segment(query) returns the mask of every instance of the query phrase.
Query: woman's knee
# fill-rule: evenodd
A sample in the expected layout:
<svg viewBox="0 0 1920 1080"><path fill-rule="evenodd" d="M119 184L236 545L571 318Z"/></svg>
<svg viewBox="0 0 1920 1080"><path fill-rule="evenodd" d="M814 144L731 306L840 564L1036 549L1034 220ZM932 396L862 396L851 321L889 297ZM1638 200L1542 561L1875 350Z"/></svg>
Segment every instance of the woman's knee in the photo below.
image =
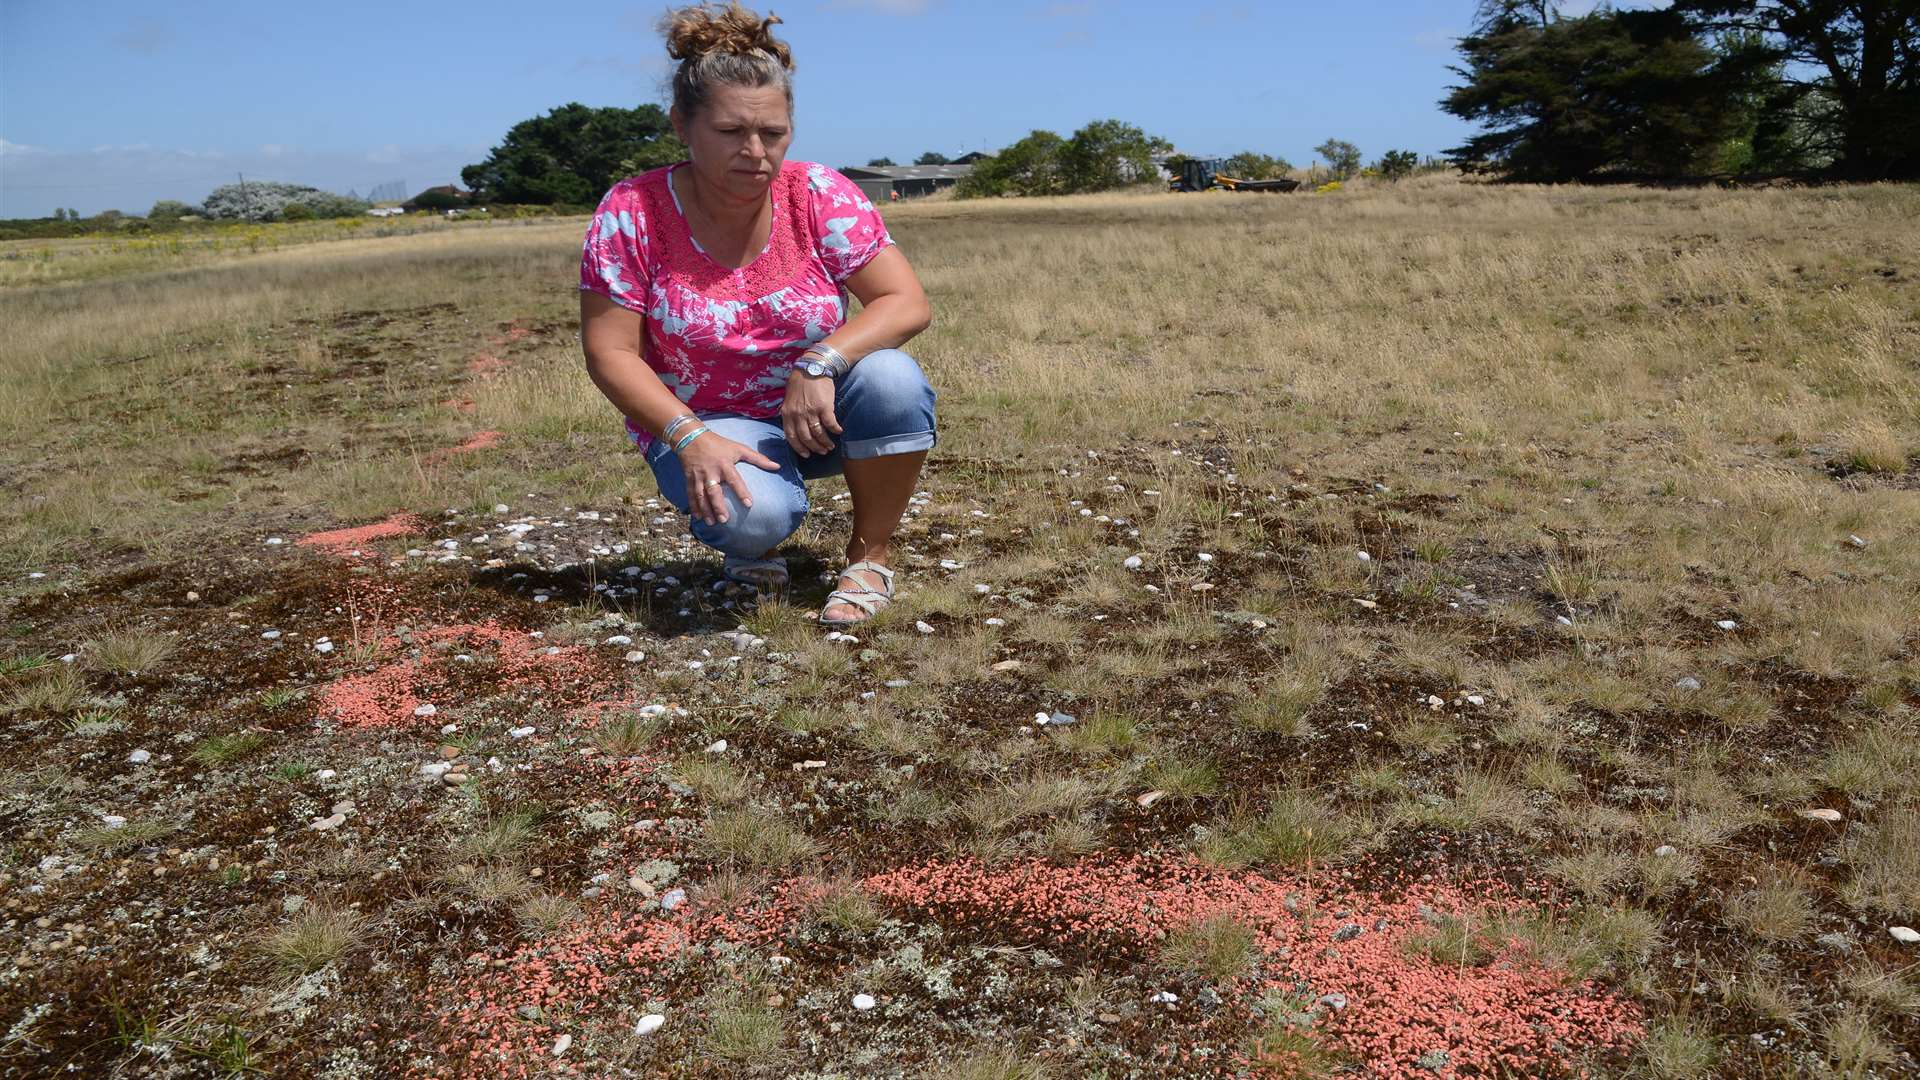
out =
<svg viewBox="0 0 1920 1080"><path fill-rule="evenodd" d="M848 395L857 394L875 404L902 411L910 411L923 408L930 412L936 394L922 370L912 356L900 349L881 349L866 355L846 375Z"/></svg>
<svg viewBox="0 0 1920 1080"><path fill-rule="evenodd" d="M755 490L753 507L746 507L730 491L726 498L728 518L724 523L709 523L695 518L691 525L692 535L702 543L728 555L749 558L761 557L792 535L804 521L807 509L804 488L792 493L770 490Z"/></svg>
<svg viewBox="0 0 1920 1080"><path fill-rule="evenodd" d="M846 457L861 458L929 449L935 439L935 393L915 359L900 349L883 349L867 355L848 372L839 409Z"/></svg>

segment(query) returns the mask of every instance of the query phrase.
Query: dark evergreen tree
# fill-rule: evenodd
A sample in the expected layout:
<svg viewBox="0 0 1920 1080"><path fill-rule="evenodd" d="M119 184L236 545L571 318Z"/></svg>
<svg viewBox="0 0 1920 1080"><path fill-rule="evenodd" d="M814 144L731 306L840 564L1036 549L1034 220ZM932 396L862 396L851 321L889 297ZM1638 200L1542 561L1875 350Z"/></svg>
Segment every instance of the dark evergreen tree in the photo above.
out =
<svg viewBox="0 0 1920 1080"><path fill-rule="evenodd" d="M1833 173L1851 179L1920 178L1920 0L1676 0L1674 11L1690 19L1697 31L1747 34L1771 59L1760 124L1762 140L1776 138L1776 152L1829 157Z"/></svg>
<svg viewBox="0 0 1920 1080"><path fill-rule="evenodd" d="M478 201L546 205L556 204L593 205L614 182L624 177L623 162L649 153L663 138L672 138L666 113L657 106L591 108L571 102L544 115L516 123L483 162L462 168L461 177Z"/></svg>
<svg viewBox="0 0 1920 1080"><path fill-rule="evenodd" d="M1482 6L1483 21L1458 44L1465 65L1451 68L1466 81L1440 102L1446 112L1481 124L1484 130L1448 153L1461 168L1495 173L1514 180L1548 182L1605 178L1680 178L1711 173L1736 123L1732 100L1766 58L1747 50L1719 57L1696 38L1691 22L1673 10L1618 11L1604 8L1579 18L1559 18L1549 4L1489 3Z"/></svg>

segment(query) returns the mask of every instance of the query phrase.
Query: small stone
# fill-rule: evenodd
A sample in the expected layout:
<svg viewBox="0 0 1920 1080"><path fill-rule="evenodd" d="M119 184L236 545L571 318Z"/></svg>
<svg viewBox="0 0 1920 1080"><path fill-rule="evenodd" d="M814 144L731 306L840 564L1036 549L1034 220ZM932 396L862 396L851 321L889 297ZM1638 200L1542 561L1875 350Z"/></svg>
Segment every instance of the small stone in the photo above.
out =
<svg viewBox="0 0 1920 1080"><path fill-rule="evenodd" d="M331 780L338 774L334 769L322 769L314 774L316 780L324 782Z"/></svg>
<svg viewBox="0 0 1920 1080"><path fill-rule="evenodd" d="M991 627L1001 627L1006 625L1005 620L997 617L990 617L983 621L985 625Z"/></svg>
<svg viewBox="0 0 1920 1080"><path fill-rule="evenodd" d="M128 756L128 761L133 764L144 764L149 762L152 756L150 752L144 749L137 749L130 752Z"/></svg>
<svg viewBox="0 0 1920 1080"><path fill-rule="evenodd" d="M728 750L729 744L727 740L723 738L712 743L705 748L706 753L723 753Z"/></svg>
<svg viewBox="0 0 1920 1080"><path fill-rule="evenodd" d="M1113 1024L1121 1022L1123 1018L1117 1014L1108 1012L1098 1014L1097 1019L1102 1023L1109 1024Z"/></svg>
<svg viewBox="0 0 1920 1080"><path fill-rule="evenodd" d="M451 760L459 757L463 752L461 748L455 745L449 744L444 744L439 749L439 754L442 759L447 760Z"/></svg>
<svg viewBox="0 0 1920 1080"><path fill-rule="evenodd" d="M852 1005L856 1010L865 1011L874 1008L877 1003L875 998L869 994L861 993L853 996Z"/></svg>
<svg viewBox="0 0 1920 1080"><path fill-rule="evenodd" d="M666 1021L664 1015L656 1013L651 1013L641 1017L637 1022L635 1028L635 1034L643 1036L648 1035L660 1029Z"/></svg>
<svg viewBox="0 0 1920 1080"><path fill-rule="evenodd" d="M331 641L321 641L314 644L314 650L319 653L324 654L331 653L335 647Z"/></svg>
<svg viewBox="0 0 1920 1080"><path fill-rule="evenodd" d="M552 1056L558 1057L565 1054L572 1044L572 1036L569 1034L561 1034L555 1041L552 1050Z"/></svg>
<svg viewBox="0 0 1920 1080"><path fill-rule="evenodd" d="M661 897L660 904L663 910L671 911L685 903L686 895L684 889L677 888L670 890Z"/></svg>
<svg viewBox="0 0 1920 1080"><path fill-rule="evenodd" d="M343 813L335 813L328 817L317 819L311 823L310 828L315 831L330 831L344 824L346 819Z"/></svg>
<svg viewBox="0 0 1920 1080"><path fill-rule="evenodd" d="M457 787L463 785L468 782L469 778L467 774L459 772L450 772L441 778L444 785L451 787Z"/></svg>
<svg viewBox="0 0 1920 1080"><path fill-rule="evenodd" d="M614 635L609 637L605 640L604 644L612 646L625 646L633 644L630 636L624 635Z"/></svg>
<svg viewBox="0 0 1920 1080"><path fill-rule="evenodd" d="M635 650L626 654L625 660L629 663L637 663L642 662L646 659L646 655L644 651Z"/></svg>
<svg viewBox="0 0 1920 1080"><path fill-rule="evenodd" d="M1810 820L1814 820L1831 823L1838 823L1844 819L1839 811L1828 808L1817 808L1800 810L1796 812L1798 816Z"/></svg>
<svg viewBox="0 0 1920 1080"><path fill-rule="evenodd" d="M1671 845L1661 845L1653 850L1652 854L1656 857L1665 858L1677 854L1677 849Z"/></svg>
<svg viewBox="0 0 1920 1080"><path fill-rule="evenodd" d="M1178 995L1170 991L1159 991L1152 995L1150 999L1156 1003L1171 1004L1175 1003L1179 1000Z"/></svg>
<svg viewBox="0 0 1920 1080"><path fill-rule="evenodd" d="M1868 546L1867 541L1857 535L1849 535L1848 542L1851 546L1857 549L1863 549Z"/></svg>
<svg viewBox="0 0 1920 1080"><path fill-rule="evenodd" d="M824 768L827 763L822 760L810 759L793 764L794 771L801 771L813 769Z"/></svg>
<svg viewBox="0 0 1920 1080"><path fill-rule="evenodd" d="M1140 569L1144 564L1144 559L1138 554L1126 557L1122 562L1123 568L1130 570L1135 570Z"/></svg>
<svg viewBox="0 0 1920 1080"><path fill-rule="evenodd" d="M1136 798L1136 803L1143 808L1149 807L1166 795L1165 791L1155 789L1147 791Z"/></svg>
<svg viewBox="0 0 1920 1080"><path fill-rule="evenodd" d="M511 738L518 739L522 739L530 736L534 734L536 730L534 726L521 726L508 729L507 733Z"/></svg>
<svg viewBox="0 0 1920 1080"><path fill-rule="evenodd" d="M1076 718L1071 715L1058 712L1053 712L1048 720L1049 726L1066 726L1076 723Z"/></svg>
<svg viewBox="0 0 1920 1080"><path fill-rule="evenodd" d="M1357 552L1357 559L1361 562L1369 562L1373 559L1369 552L1362 550Z"/></svg>
<svg viewBox="0 0 1920 1080"><path fill-rule="evenodd" d="M276 629L266 631L261 634L261 637L266 640L277 640L282 636L282 632Z"/></svg>
<svg viewBox="0 0 1920 1080"><path fill-rule="evenodd" d="M1674 684L1674 689L1686 692L1696 692L1702 689L1702 683L1697 677L1687 676L1677 680Z"/></svg>
<svg viewBox="0 0 1920 1080"><path fill-rule="evenodd" d="M915 630L924 635L929 635L935 633L935 628L931 625L924 621L916 621L914 625Z"/></svg>
<svg viewBox="0 0 1920 1080"><path fill-rule="evenodd" d="M185 595L186 601L190 603L200 600L200 594L196 591L189 590Z"/></svg>
<svg viewBox="0 0 1920 1080"><path fill-rule="evenodd" d="M343 800L335 804L331 809L331 813L343 815L353 813L356 808L356 804L350 800Z"/></svg>
<svg viewBox="0 0 1920 1080"><path fill-rule="evenodd" d="M991 670L998 672L1008 672L1019 670L1022 665L1022 661L1015 659L1009 659L991 665Z"/></svg>
<svg viewBox="0 0 1920 1080"><path fill-rule="evenodd" d="M1201 552L1196 555L1199 562L1206 563L1210 563L1215 558L1211 553Z"/></svg>
<svg viewBox="0 0 1920 1080"><path fill-rule="evenodd" d="M1887 931L1896 940L1904 944L1911 944L1920 943L1920 932L1905 926L1890 926Z"/></svg>
<svg viewBox="0 0 1920 1080"><path fill-rule="evenodd" d="M417 706L413 711L413 715L417 717L429 717L434 716L437 712L437 707L432 704L428 703Z"/></svg>
<svg viewBox="0 0 1920 1080"><path fill-rule="evenodd" d="M444 762L436 762L421 766L422 775L436 778L441 777L448 773L452 767L450 763Z"/></svg>
<svg viewBox="0 0 1920 1080"><path fill-rule="evenodd" d="M1715 625L1724 631L1730 631L1735 630L1738 626L1737 621L1730 619L1717 621Z"/></svg>
<svg viewBox="0 0 1920 1080"><path fill-rule="evenodd" d="M1362 598L1353 598L1352 602L1367 610L1373 610L1378 608L1378 604L1374 601Z"/></svg>
<svg viewBox="0 0 1920 1080"><path fill-rule="evenodd" d="M1330 1009L1336 1012L1343 1010L1347 1007L1347 1000L1344 995L1336 992L1323 995L1316 1001L1316 1005Z"/></svg>
<svg viewBox="0 0 1920 1080"><path fill-rule="evenodd" d="M1485 700L1484 696L1478 695L1468 695L1466 698L1467 703L1476 707L1481 707L1485 705Z"/></svg>

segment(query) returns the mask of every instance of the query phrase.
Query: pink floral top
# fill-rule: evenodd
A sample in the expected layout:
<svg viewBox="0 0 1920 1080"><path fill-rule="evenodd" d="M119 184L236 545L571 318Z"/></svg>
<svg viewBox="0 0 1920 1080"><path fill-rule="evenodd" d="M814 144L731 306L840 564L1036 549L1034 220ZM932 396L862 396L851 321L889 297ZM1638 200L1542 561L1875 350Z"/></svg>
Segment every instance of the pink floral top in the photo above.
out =
<svg viewBox="0 0 1920 1080"><path fill-rule="evenodd" d="M599 204L583 245L579 288L599 293L644 316L642 353L648 365L691 410L720 410L760 419L778 415L792 364L810 344L824 339L846 321L845 281L893 242L872 202L845 175L818 163L787 161L771 185L772 225L766 248L747 267L732 269L712 261L692 237L667 176L685 164L665 167L616 182ZM629 417L625 427L644 452L652 437Z"/></svg>

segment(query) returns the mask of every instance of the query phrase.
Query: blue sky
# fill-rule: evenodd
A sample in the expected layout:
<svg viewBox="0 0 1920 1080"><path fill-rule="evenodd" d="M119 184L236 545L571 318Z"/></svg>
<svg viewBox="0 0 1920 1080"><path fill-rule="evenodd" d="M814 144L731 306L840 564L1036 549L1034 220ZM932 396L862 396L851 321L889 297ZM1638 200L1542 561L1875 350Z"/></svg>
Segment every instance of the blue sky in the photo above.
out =
<svg viewBox="0 0 1920 1080"><path fill-rule="evenodd" d="M239 174L342 191L403 179L411 191L457 180L461 166L481 160L513 123L574 100L594 107L659 102L668 60L652 25L666 3L543 6L478 0L460 5L340 0L324 5L100 0L0 0L0 217L45 216L57 207L144 213L160 197L195 202ZM1153 0L798 0L774 5L798 63L795 158L845 166L883 155L906 161L926 150L996 149L1039 127L1066 134L1089 120L1116 116L1203 155L1257 149L1303 164L1328 136L1356 142L1370 161L1389 148L1435 153L1460 142L1469 129L1437 109L1474 0L1218 3Z"/></svg>

